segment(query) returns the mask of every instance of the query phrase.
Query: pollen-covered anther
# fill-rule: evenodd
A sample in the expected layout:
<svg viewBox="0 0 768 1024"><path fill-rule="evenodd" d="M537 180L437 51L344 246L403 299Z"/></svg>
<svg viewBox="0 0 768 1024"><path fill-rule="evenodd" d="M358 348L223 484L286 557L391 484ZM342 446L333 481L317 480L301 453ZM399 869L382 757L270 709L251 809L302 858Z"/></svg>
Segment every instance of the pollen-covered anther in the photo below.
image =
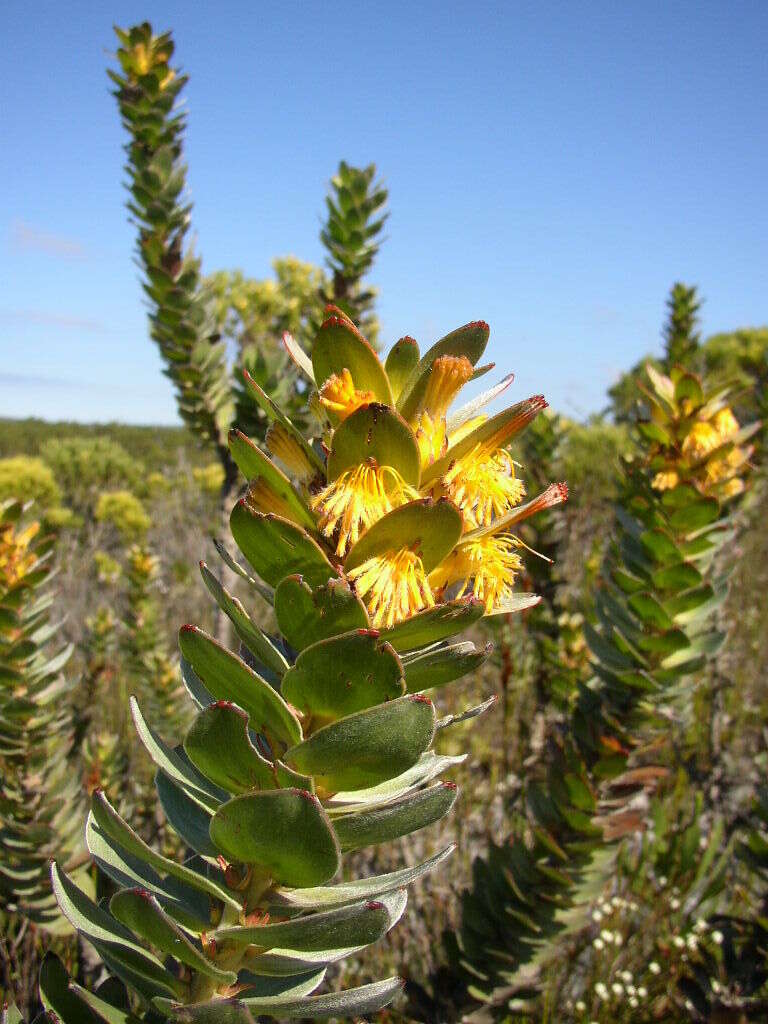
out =
<svg viewBox="0 0 768 1024"><path fill-rule="evenodd" d="M469 452L455 462L442 479L440 491L461 509L468 529L490 524L494 518L504 515L509 509L520 503L525 494L524 483L515 476L514 462L506 450L488 452L483 444L478 444Z"/></svg>
<svg viewBox="0 0 768 1024"><path fill-rule="evenodd" d="M321 388L319 394L321 404L328 410L336 415L342 421L362 406L374 401L375 397L372 391L356 389L350 371L345 367L340 374L333 374L325 382Z"/></svg>
<svg viewBox="0 0 768 1024"><path fill-rule="evenodd" d="M417 495L393 467L379 466L372 458L368 461L342 473L311 499L310 506L319 517L319 527L324 536L331 537L338 530L336 553L342 557L358 539L362 533L386 514Z"/></svg>
<svg viewBox="0 0 768 1024"><path fill-rule="evenodd" d="M372 557L348 573L348 578L354 583L359 594L364 597L374 626L379 627L389 627L424 609L434 605L434 597L420 557L408 547Z"/></svg>
<svg viewBox="0 0 768 1024"><path fill-rule="evenodd" d="M315 471L308 457L302 447L284 426L278 423L273 423L266 432L266 445L271 454L282 463L291 475L303 483L311 479Z"/></svg>
<svg viewBox="0 0 768 1024"><path fill-rule="evenodd" d="M487 614L497 608L511 595L515 577L522 567L522 561L518 552L518 542L512 535L488 536L467 541L457 546L447 559L430 574L430 584L437 591L457 583L461 585L455 596L460 597L469 592L476 598L483 601Z"/></svg>

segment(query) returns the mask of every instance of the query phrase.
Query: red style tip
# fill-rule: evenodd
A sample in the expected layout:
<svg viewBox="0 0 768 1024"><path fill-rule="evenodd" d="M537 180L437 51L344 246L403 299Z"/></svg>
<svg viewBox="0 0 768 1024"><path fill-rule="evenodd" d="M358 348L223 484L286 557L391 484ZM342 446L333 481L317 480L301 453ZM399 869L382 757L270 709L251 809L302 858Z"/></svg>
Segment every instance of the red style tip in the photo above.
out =
<svg viewBox="0 0 768 1024"><path fill-rule="evenodd" d="M197 628L194 624L187 623L182 626L179 631L181 633L187 633L196 632Z"/></svg>
<svg viewBox="0 0 768 1024"><path fill-rule="evenodd" d="M445 781L441 783L443 787L452 791L457 791L458 787L456 783L449 781Z"/></svg>

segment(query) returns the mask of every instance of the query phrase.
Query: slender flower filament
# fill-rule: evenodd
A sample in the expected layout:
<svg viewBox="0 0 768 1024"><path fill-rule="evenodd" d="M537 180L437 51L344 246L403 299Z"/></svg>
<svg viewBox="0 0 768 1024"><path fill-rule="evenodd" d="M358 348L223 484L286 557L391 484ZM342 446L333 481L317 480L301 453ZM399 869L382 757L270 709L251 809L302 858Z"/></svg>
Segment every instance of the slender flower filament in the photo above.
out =
<svg viewBox="0 0 768 1024"><path fill-rule="evenodd" d="M356 542L362 533L389 512L418 495L402 478L393 467L379 466L371 459L365 463L345 471L315 496L310 503L311 508L319 517L319 527L323 535L330 538L338 531L336 553L342 557Z"/></svg>
<svg viewBox="0 0 768 1024"><path fill-rule="evenodd" d="M349 580L354 583L357 590L366 600L373 625L377 627L389 627L434 604L434 597L420 557L407 547L372 557L348 573Z"/></svg>
<svg viewBox="0 0 768 1024"><path fill-rule="evenodd" d="M460 597L471 590L473 596L484 602L487 614L499 607L511 594L515 577L522 567L522 561L518 552L519 542L510 534L498 536L488 536L466 541L458 545L448 557L430 576L430 583L435 590L440 590L457 583L461 584L455 597Z"/></svg>
<svg viewBox="0 0 768 1024"><path fill-rule="evenodd" d="M468 453L457 461L443 477L440 486L440 494L445 495L461 509L468 529L490 524L493 518L504 515L510 508L520 503L525 494L524 484L515 474L514 463L508 452L502 449L489 452L479 443Z"/></svg>

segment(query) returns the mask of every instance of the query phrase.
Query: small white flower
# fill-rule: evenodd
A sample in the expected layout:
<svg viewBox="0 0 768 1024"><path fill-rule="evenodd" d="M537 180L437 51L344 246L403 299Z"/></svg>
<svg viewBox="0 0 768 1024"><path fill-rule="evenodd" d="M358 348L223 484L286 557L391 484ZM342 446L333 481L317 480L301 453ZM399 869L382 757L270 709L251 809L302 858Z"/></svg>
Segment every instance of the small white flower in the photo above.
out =
<svg viewBox="0 0 768 1024"><path fill-rule="evenodd" d="M713 993L718 994L721 990L721 986L718 980L713 978L711 981L711 986Z"/></svg>
<svg viewBox="0 0 768 1024"><path fill-rule="evenodd" d="M632 982L633 978L632 974L629 970L625 970L620 972L620 976L623 981L628 984Z"/></svg>
<svg viewBox="0 0 768 1024"><path fill-rule="evenodd" d="M624 988L622 984L618 982L614 982L611 986L612 992L619 998L624 992Z"/></svg>
<svg viewBox="0 0 768 1024"><path fill-rule="evenodd" d="M606 902L602 904L600 908L604 916L608 916L611 915L613 909L610 904Z"/></svg>
<svg viewBox="0 0 768 1024"><path fill-rule="evenodd" d="M613 908L618 909L622 906L623 902L618 896L614 896L611 900L611 904Z"/></svg>
<svg viewBox="0 0 768 1024"><path fill-rule="evenodd" d="M721 945L724 939L722 932L718 930L714 930L711 934L712 941L716 943L717 945Z"/></svg>
<svg viewBox="0 0 768 1024"><path fill-rule="evenodd" d="M697 949L698 943L697 937L693 934L690 934L686 940L686 944L689 950L693 952Z"/></svg>
<svg viewBox="0 0 768 1024"><path fill-rule="evenodd" d="M627 990L627 994L632 996L636 994L636 990L635 986L631 984L627 984L626 989Z"/></svg>
<svg viewBox="0 0 768 1024"><path fill-rule="evenodd" d="M592 914L592 919L595 923L599 923L603 920L603 915L599 909L595 909Z"/></svg>
<svg viewBox="0 0 768 1024"><path fill-rule="evenodd" d="M637 912L639 908L637 902L633 901L628 904L629 909L634 912Z"/></svg>
<svg viewBox="0 0 768 1024"><path fill-rule="evenodd" d="M583 1000L576 1001L575 1008L576 1012L580 1013L584 1013L586 1010L586 1005Z"/></svg>
<svg viewBox="0 0 768 1024"><path fill-rule="evenodd" d="M602 939L598 937L593 940L593 947L599 952L601 951L606 947Z"/></svg>
<svg viewBox="0 0 768 1024"><path fill-rule="evenodd" d="M648 993L647 994L647 989L643 986L639 986L637 989L637 996L642 999L646 998Z"/></svg>
<svg viewBox="0 0 768 1024"><path fill-rule="evenodd" d="M606 985L602 982L598 982L595 986L595 993L599 999L604 1000L609 999L609 993Z"/></svg>
<svg viewBox="0 0 768 1024"><path fill-rule="evenodd" d="M668 881L667 877L662 875L663 876L659 876L658 882L661 887L666 887L668 883Z"/></svg>
<svg viewBox="0 0 768 1024"><path fill-rule="evenodd" d="M636 997L632 996L629 1000L629 1006L634 1009L638 1007L639 1005L638 999Z"/></svg>
<svg viewBox="0 0 768 1024"><path fill-rule="evenodd" d="M616 932L613 939L615 945L620 947L623 943L623 939L621 935L617 932Z"/></svg>
<svg viewBox="0 0 768 1024"><path fill-rule="evenodd" d="M613 934L609 929L604 929L600 932L600 936L604 942L609 943L613 942Z"/></svg>
<svg viewBox="0 0 768 1024"><path fill-rule="evenodd" d="M674 897L670 901L670 906L673 911L677 911L680 907L680 900Z"/></svg>
<svg viewBox="0 0 768 1024"><path fill-rule="evenodd" d="M694 926L694 931L698 933L706 932L707 928L707 924L705 920L700 917L696 922Z"/></svg>
<svg viewBox="0 0 768 1024"><path fill-rule="evenodd" d="M661 973L661 968L659 964L655 961L651 961L649 964L649 970L652 975L657 976Z"/></svg>
<svg viewBox="0 0 768 1024"><path fill-rule="evenodd" d="M684 939L680 936L675 936L673 939L673 943L677 949L684 949L686 944Z"/></svg>

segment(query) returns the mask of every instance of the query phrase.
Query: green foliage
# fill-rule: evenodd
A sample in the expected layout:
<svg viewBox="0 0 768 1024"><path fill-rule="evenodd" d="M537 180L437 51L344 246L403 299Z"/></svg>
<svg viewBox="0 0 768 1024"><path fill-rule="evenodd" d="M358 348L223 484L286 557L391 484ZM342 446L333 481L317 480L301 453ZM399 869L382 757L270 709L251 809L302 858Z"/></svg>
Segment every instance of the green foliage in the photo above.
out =
<svg viewBox="0 0 768 1024"><path fill-rule="evenodd" d="M72 683L62 673L72 650L56 643L61 626L50 618L54 597L46 585L51 569L53 539L35 522L23 522L24 513L21 504L8 501L0 506L0 885L5 912L28 919L43 928L56 933L63 925L49 888L48 863L53 855L76 872L84 862L81 835L81 803L73 745Z"/></svg>
<svg viewBox="0 0 768 1024"><path fill-rule="evenodd" d="M666 368L670 369L676 365L691 368L699 346L700 336L696 329L701 302L698 296L696 286L690 287L677 281L673 286L670 295L667 300L668 318L663 331L665 350Z"/></svg>
<svg viewBox="0 0 768 1024"><path fill-rule="evenodd" d="M122 490L102 493L96 503L94 514L97 521L110 523L127 539L135 538L143 536L151 525L151 521L140 499L129 491Z"/></svg>
<svg viewBox="0 0 768 1024"><path fill-rule="evenodd" d="M115 29L121 44L117 54L121 71L109 71L129 140L126 146L129 198L128 209L138 229L137 255L144 272L144 289L150 302L151 333L164 359L165 371L174 384L180 416L196 436L215 447L225 458L226 436L234 411L224 344L219 339L213 296L203 287L199 259L186 244L191 207L185 195L186 169L182 161L182 143L186 117L177 104L188 79L169 66L175 48L169 32L155 37L148 22L126 31Z"/></svg>
<svg viewBox="0 0 768 1024"><path fill-rule="evenodd" d="M372 164L364 168L356 168L341 160L336 174L331 180L331 188L326 199L328 215L327 222L320 235L328 254L327 262L332 276L332 288L325 290L326 301L336 305L359 326L362 332L375 344L378 332L378 325L373 310L376 291L363 283L363 278L371 268L381 245L380 235L388 215L385 210L388 193L385 187L376 180L376 167Z"/></svg>
<svg viewBox="0 0 768 1024"><path fill-rule="evenodd" d="M82 512L91 505L100 491L123 489L136 491L141 489L147 471L141 461L130 455L122 445L108 437L97 436L93 438L70 437L66 438L51 437L40 445L41 458L52 470L57 482L67 496L67 502Z"/></svg>
<svg viewBox="0 0 768 1024"><path fill-rule="evenodd" d="M62 495L53 473L47 464L42 459L21 455L0 459L0 501L4 501L22 493L26 500L34 500L40 508L45 509L59 505Z"/></svg>

